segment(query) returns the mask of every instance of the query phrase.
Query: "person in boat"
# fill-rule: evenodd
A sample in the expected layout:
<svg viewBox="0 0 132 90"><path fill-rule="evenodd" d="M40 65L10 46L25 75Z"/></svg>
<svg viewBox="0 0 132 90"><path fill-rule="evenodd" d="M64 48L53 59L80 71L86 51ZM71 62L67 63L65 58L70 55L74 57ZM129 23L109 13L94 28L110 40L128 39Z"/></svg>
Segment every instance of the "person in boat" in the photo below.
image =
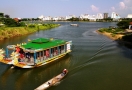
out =
<svg viewBox="0 0 132 90"><path fill-rule="evenodd" d="M15 48L15 52L19 53L20 51L20 50L19 46L16 46Z"/></svg>
<svg viewBox="0 0 132 90"><path fill-rule="evenodd" d="M64 69L63 72L64 76L67 72L67 69Z"/></svg>

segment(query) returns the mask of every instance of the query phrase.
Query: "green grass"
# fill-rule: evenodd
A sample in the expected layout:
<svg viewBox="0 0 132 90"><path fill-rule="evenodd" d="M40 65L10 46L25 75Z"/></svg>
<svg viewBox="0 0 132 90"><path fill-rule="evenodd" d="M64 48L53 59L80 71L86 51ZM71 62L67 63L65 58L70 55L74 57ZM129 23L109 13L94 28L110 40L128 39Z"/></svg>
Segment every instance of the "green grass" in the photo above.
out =
<svg viewBox="0 0 132 90"><path fill-rule="evenodd" d="M0 40L1 40L13 37L18 36L20 36L28 34L33 33L39 30L45 30L57 27L60 25L56 24L44 24L40 25L36 24L28 24L27 26L23 27L0 27Z"/></svg>
<svg viewBox="0 0 132 90"><path fill-rule="evenodd" d="M123 29L115 28L116 29L108 28L102 28L97 31L104 33L102 32L106 32L114 34L119 34L120 32L120 34L124 32L124 30Z"/></svg>

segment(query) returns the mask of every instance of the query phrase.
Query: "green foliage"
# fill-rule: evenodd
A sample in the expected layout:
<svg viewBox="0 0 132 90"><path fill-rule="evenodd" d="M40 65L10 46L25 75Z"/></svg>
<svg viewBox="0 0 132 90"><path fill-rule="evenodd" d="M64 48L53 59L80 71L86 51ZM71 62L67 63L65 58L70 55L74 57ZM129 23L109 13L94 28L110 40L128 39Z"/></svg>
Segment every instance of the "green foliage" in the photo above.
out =
<svg viewBox="0 0 132 90"><path fill-rule="evenodd" d="M0 13L0 18L4 18L4 13Z"/></svg>
<svg viewBox="0 0 132 90"><path fill-rule="evenodd" d="M27 25L23 22L19 22L19 25L21 26L25 26Z"/></svg>
<svg viewBox="0 0 132 90"><path fill-rule="evenodd" d="M14 19L8 18L6 19L4 19L4 24L9 27L16 27L18 25L16 21Z"/></svg>
<svg viewBox="0 0 132 90"><path fill-rule="evenodd" d="M101 29L97 31L102 32L106 32L114 34L123 33L124 33L124 30L119 28L111 29L113 28L101 28Z"/></svg>
<svg viewBox="0 0 132 90"><path fill-rule="evenodd" d="M30 24L25 27L0 27L0 40L7 39L5 38L10 38L16 36L21 36L27 34L29 34L35 32L39 30L45 30L59 26L58 24L45 24L43 25L39 24L41 25L35 24ZM24 21L22 24L22 22L18 24L25 25Z"/></svg>
<svg viewBox="0 0 132 90"><path fill-rule="evenodd" d="M129 26L130 21L128 20L124 20L126 21L121 21L117 23L117 26L122 29L127 29Z"/></svg>
<svg viewBox="0 0 132 90"><path fill-rule="evenodd" d="M31 28L35 28L35 25L32 24L27 27Z"/></svg>
<svg viewBox="0 0 132 90"><path fill-rule="evenodd" d="M10 18L10 16L6 14L4 17L6 18Z"/></svg>

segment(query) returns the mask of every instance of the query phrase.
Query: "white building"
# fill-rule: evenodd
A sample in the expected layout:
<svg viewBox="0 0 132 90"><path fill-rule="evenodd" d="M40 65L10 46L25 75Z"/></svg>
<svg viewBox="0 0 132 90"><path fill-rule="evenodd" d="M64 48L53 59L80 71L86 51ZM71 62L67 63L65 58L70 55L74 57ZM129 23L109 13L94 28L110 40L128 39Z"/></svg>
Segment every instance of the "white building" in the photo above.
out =
<svg viewBox="0 0 132 90"><path fill-rule="evenodd" d="M42 15L38 17L40 19L45 21L52 20L52 17L48 16L46 17Z"/></svg>
<svg viewBox="0 0 132 90"><path fill-rule="evenodd" d="M96 19L103 19L103 14L99 13L98 13L96 17Z"/></svg>
<svg viewBox="0 0 132 90"><path fill-rule="evenodd" d="M52 19L56 21L60 19L58 17L54 17L54 18Z"/></svg>
<svg viewBox="0 0 132 90"><path fill-rule="evenodd" d="M87 14L81 14L80 17L80 19L88 19L89 17L89 15Z"/></svg>
<svg viewBox="0 0 132 90"><path fill-rule="evenodd" d="M42 20L44 17L43 15L39 16L38 18Z"/></svg>
<svg viewBox="0 0 132 90"><path fill-rule="evenodd" d="M88 19L91 21L96 21L96 15L89 15Z"/></svg>
<svg viewBox="0 0 132 90"><path fill-rule="evenodd" d="M43 17L43 19L41 20L47 21L52 20L52 17L48 16L49 17Z"/></svg>
<svg viewBox="0 0 132 90"><path fill-rule="evenodd" d="M70 16L66 16L66 21L67 19L76 18L76 16L74 15L68 15Z"/></svg>
<svg viewBox="0 0 132 90"><path fill-rule="evenodd" d="M112 11L111 18L116 19L120 19L121 18L117 13L113 12Z"/></svg>
<svg viewBox="0 0 132 90"><path fill-rule="evenodd" d="M127 17L128 18L132 18L132 14L128 14Z"/></svg>

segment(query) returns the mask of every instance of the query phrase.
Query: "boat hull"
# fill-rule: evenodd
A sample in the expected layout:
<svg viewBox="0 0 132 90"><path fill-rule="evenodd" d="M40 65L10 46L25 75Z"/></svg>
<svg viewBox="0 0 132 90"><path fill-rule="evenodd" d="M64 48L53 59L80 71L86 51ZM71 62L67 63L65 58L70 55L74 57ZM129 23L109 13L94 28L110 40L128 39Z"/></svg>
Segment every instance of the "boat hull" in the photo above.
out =
<svg viewBox="0 0 132 90"><path fill-rule="evenodd" d="M53 78L49 80L35 89L33 90L45 90L50 87L55 85L56 83L60 81L67 75L68 71L64 74L65 73L61 73Z"/></svg>
<svg viewBox="0 0 132 90"><path fill-rule="evenodd" d="M12 60L3 59L1 60L0 61L2 63L12 65Z"/></svg>

